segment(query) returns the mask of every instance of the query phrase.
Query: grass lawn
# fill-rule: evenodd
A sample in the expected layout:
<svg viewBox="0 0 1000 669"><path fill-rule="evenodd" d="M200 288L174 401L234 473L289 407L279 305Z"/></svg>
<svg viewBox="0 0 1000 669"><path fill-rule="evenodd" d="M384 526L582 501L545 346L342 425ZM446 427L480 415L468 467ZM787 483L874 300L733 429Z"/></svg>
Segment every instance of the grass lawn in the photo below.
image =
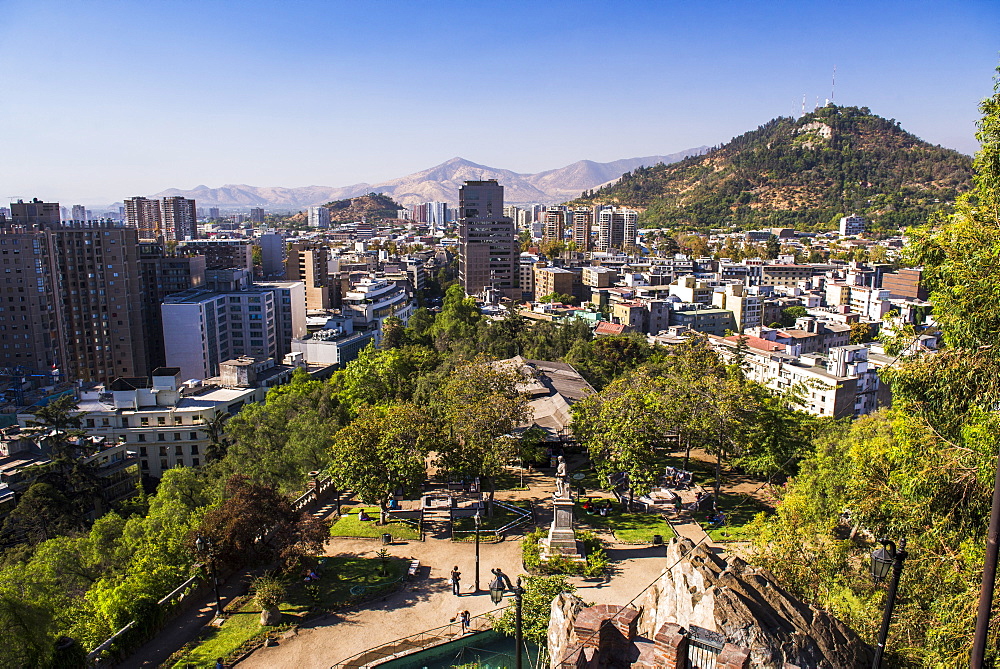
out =
<svg viewBox="0 0 1000 669"><path fill-rule="evenodd" d="M493 507L493 516L481 514L480 521L480 529L484 532L502 528L521 516L496 504ZM461 533L452 537L457 541L474 541L475 520L473 516L455 518L452 522L454 532L468 532L468 534ZM529 512L531 507L530 502L526 501L511 501L504 504L515 506Z"/></svg>
<svg viewBox="0 0 1000 669"><path fill-rule="evenodd" d="M625 543L652 543L653 535L660 535L665 543L674 536L674 531L659 513L620 513L620 505L613 503L614 510L612 514L605 517L596 514L588 515L583 509L581 503L576 503L575 508L575 520L581 525L596 529L611 531L618 541Z"/></svg>
<svg viewBox="0 0 1000 669"><path fill-rule="evenodd" d="M371 593L373 588L389 587L404 575L407 562L393 557L386 564L386 574L382 575L381 560L361 557L320 557L320 580L307 585L298 575L286 577L286 597L279 607L283 613L281 626L265 627L260 625L260 609L252 598L229 615L222 627L207 629L199 643L178 659L173 667L213 667L218 657L230 659L246 643L268 631L275 630L296 622L311 609L326 610L349 603Z"/></svg>
<svg viewBox="0 0 1000 669"><path fill-rule="evenodd" d="M378 525L377 520L380 514L379 507L364 507L367 514L375 520L363 522L358 520L358 512L361 507L352 508L344 507L340 517L331 529L331 537L365 537L376 538L385 533L391 534L393 540L420 540L419 523L414 519L390 519L387 525Z"/></svg>
<svg viewBox="0 0 1000 669"><path fill-rule="evenodd" d="M708 522L709 512L697 512L695 517L713 541L721 542L730 541L743 541L748 539L744 526L748 523L760 512L772 512L772 509L755 499L746 495L722 492L716 507L726 515L725 523L721 526Z"/></svg>

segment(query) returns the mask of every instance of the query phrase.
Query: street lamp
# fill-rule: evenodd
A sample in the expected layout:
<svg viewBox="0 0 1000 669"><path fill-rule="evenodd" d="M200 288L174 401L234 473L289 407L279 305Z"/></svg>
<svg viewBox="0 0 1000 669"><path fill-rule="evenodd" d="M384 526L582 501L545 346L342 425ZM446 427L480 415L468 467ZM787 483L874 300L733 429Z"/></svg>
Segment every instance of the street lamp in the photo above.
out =
<svg viewBox="0 0 1000 669"><path fill-rule="evenodd" d="M894 542L884 538L877 540L882 546L871 554L872 561L871 568L873 580L876 584L880 583L891 573L891 579L889 585L884 612L873 663L873 669L880 669L893 610L899 581L903 566L903 561L907 558L906 545L906 537L901 540L898 551Z"/></svg>
<svg viewBox="0 0 1000 669"><path fill-rule="evenodd" d="M515 611L515 640L516 644L515 661L515 669L522 669L522 648L523 644L522 623L522 598L524 593L524 589L521 585L521 577L518 576L514 590L516 606Z"/></svg>
<svg viewBox="0 0 1000 669"><path fill-rule="evenodd" d="M481 518L478 508L474 516L475 530L475 592L478 593L480 589L480 526Z"/></svg>
<svg viewBox="0 0 1000 669"><path fill-rule="evenodd" d="M208 561L213 581L214 590L216 599L216 609L218 618L223 616L223 603L220 595L215 562L212 552L213 544L210 538L205 538L198 534L195 543L196 549L200 555L204 555Z"/></svg>

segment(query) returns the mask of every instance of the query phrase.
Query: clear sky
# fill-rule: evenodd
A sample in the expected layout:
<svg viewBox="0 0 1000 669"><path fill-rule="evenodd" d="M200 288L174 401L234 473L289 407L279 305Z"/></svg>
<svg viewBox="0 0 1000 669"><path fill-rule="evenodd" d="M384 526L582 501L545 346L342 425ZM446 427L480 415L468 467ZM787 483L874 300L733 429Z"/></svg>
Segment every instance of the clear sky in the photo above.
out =
<svg viewBox="0 0 1000 669"><path fill-rule="evenodd" d="M674 1L624 2L368 0L112 1L0 0L0 203L11 196L96 205L165 189L243 183L259 186L345 185L393 179L457 156L495 167L533 173L584 159L607 161L715 144L799 108L805 93L809 108L831 96L831 73L836 64L836 104L866 106L926 140L972 154L978 101L990 94L1000 51L1000 3L995 0L907 1Z"/></svg>

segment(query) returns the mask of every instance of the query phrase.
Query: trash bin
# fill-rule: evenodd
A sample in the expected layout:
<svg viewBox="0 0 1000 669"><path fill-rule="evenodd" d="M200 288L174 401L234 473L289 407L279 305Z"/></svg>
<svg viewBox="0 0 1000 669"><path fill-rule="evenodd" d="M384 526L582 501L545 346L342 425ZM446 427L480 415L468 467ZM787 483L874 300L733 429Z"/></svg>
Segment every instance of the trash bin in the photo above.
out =
<svg viewBox="0 0 1000 669"><path fill-rule="evenodd" d="M381 536L383 545L387 545L392 543L392 539L391 534L387 533L383 533Z"/></svg>
<svg viewBox="0 0 1000 669"><path fill-rule="evenodd" d="M663 539L662 535L655 534L654 536L653 534L652 541L653 545L659 545L663 544Z"/></svg>

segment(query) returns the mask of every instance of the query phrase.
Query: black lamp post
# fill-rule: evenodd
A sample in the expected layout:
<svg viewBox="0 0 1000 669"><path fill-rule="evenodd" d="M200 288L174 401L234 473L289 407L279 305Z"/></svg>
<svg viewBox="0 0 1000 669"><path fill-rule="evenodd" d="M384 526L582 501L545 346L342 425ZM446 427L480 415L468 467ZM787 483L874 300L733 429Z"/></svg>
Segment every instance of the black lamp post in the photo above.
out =
<svg viewBox="0 0 1000 669"><path fill-rule="evenodd" d="M907 556L906 548L906 537L901 540L898 551L894 542L883 538L878 540L882 547L872 552L872 577L876 584L881 583L891 571L891 578L885 604L884 613L873 663L873 669L880 669L901 573L903 568L903 563Z"/></svg>
<svg viewBox="0 0 1000 669"><path fill-rule="evenodd" d="M208 561L213 581L214 590L216 598L216 609L218 618L223 616L223 603L220 595L215 562L212 552L213 545L210 538L204 538L199 534L196 539L195 544L198 553L205 556Z"/></svg>
<svg viewBox="0 0 1000 669"><path fill-rule="evenodd" d="M524 589L521 585L521 579L520 575L517 579L514 593L516 605L515 612L515 640L516 644L515 661L515 669L522 669L522 648L523 644L522 623L522 598L524 593Z"/></svg>
<svg viewBox="0 0 1000 669"><path fill-rule="evenodd" d="M480 589L480 514L478 508L474 516L475 528L475 592L478 593Z"/></svg>

